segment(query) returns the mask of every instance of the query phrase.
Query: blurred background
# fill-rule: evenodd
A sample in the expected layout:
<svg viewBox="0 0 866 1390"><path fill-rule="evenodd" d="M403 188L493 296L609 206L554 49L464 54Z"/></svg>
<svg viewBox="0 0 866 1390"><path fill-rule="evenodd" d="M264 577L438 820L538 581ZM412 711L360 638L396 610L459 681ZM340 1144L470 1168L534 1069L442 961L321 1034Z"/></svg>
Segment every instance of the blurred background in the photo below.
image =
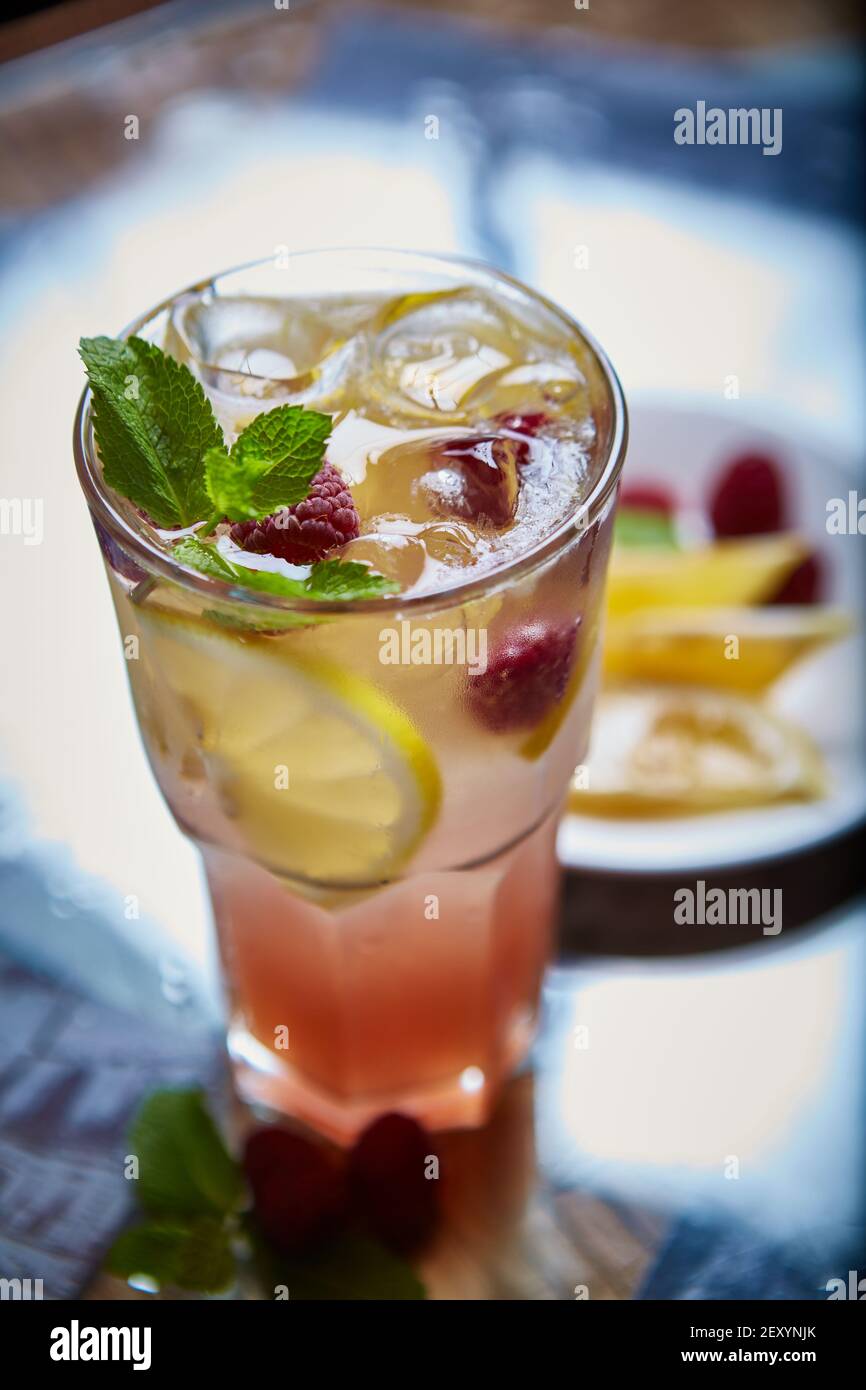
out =
<svg viewBox="0 0 866 1390"><path fill-rule="evenodd" d="M5 428L2 495L44 498L44 544L0 535L3 671L0 734L0 949L7 960L0 1111L0 1176L51 1148L56 1160L46 1192L86 1156L96 1177L62 1229L37 1210L5 1230L0 1186L0 1249L50 1246L58 1291L80 1292L120 1207L106 1202L105 1148L142 1077L211 1076L215 1008L205 893L195 854L170 821L141 752L100 559L74 473L69 439L82 380L75 350L79 336L115 332L150 304L213 271L286 248L374 244L470 254L508 270L572 311L608 349L632 407L637 449L665 448L649 429L667 411L782 435L863 493L863 51L858 6L834 0L687 3L676 0L470 0L369 5L311 0L148 4L78 0L64 5L14 5L0 31L0 402ZM584 1282L594 1297L814 1296L861 1251L864 1187L864 908L853 869L862 842L806 871L803 930L699 956L644 924L607 879L570 878L561 962L551 976L535 1076L516 1083L488 1137L455 1140L467 1177L456 1200L480 1214L431 1265L429 1283L442 1296L568 1298ZM673 112L702 100L709 106L782 108L783 151L675 144ZM81 1248L81 1230L101 1207L103 1218ZM573 1039L583 1026L595 1042L585 1051Z"/></svg>

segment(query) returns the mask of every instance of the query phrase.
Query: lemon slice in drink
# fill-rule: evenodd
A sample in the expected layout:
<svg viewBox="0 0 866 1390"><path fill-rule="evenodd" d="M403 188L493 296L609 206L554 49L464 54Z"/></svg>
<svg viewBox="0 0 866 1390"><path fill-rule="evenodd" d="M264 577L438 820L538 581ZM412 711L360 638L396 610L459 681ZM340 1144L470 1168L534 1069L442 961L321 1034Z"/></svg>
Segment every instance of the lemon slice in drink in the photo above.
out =
<svg viewBox="0 0 866 1390"><path fill-rule="evenodd" d="M279 638L220 631L216 626L156 610L139 614L143 654L148 661L158 698L180 702L188 711L212 786L252 857L277 872L323 882L362 885L391 878L409 858L435 821L441 798L440 775L432 751L405 713L373 684L334 663L289 649L297 634Z"/></svg>
<svg viewBox="0 0 866 1390"><path fill-rule="evenodd" d="M850 616L842 609L795 607L739 608L647 608L609 620L604 635L604 672L612 680L636 680L701 685L744 691L763 691L795 663L813 651L850 633L853 625Z"/></svg>
<svg viewBox="0 0 866 1390"><path fill-rule="evenodd" d="M672 816L757 806L792 800L814 800L825 793L825 778L819 754L807 736L754 701L728 692L642 687L607 692L598 699L588 760L575 776L569 799L570 809L584 814L625 817Z"/></svg>

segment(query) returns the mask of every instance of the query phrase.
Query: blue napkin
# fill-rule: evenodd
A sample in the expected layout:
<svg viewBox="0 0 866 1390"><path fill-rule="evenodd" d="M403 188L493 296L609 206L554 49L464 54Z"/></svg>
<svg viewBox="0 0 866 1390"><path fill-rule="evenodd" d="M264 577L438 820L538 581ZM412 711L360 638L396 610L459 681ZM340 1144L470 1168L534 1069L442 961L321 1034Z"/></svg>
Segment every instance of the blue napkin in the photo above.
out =
<svg viewBox="0 0 866 1390"><path fill-rule="evenodd" d="M110 1242L131 1213L134 1193L122 1174L127 1126L141 1098L156 1087L198 1084L218 1093L226 1082L222 1038L213 1001L193 970L181 961L155 924L137 921L134 935L110 889L65 867L63 896L51 891L65 853L60 846L27 844L18 808L0 786L0 1279L41 1280L44 1298L77 1298L100 1265Z"/></svg>
<svg viewBox="0 0 866 1390"><path fill-rule="evenodd" d="M774 1244L739 1222L725 1222L703 1215L689 1215L676 1223L655 1264L650 1268L635 1296L640 1300L714 1300L828 1300L828 1280L847 1277L849 1269L864 1269L864 1232L823 1230L808 1249L801 1238L794 1246Z"/></svg>

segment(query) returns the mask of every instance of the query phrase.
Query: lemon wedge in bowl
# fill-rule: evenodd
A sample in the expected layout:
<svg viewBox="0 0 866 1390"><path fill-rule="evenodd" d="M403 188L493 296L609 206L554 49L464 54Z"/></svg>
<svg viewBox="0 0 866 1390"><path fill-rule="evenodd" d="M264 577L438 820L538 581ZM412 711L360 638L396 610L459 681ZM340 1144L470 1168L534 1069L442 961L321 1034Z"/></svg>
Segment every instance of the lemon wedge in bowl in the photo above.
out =
<svg viewBox="0 0 866 1390"><path fill-rule="evenodd" d="M809 546L796 535L783 535L722 540L691 549L615 545L612 553L607 592L608 614L612 618L650 607L671 607L687 601L690 606L735 606L762 603L778 591L789 575L809 555Z"/></svg>
<svg viewBox="0 0 866 1390"><path fill-rule="evenodd" d="M147 664L152 700L184 709L213 791L252 857L275 872L331 884L366 885L392 878L410 858L435 821L441 800L441 780L434 754L405 712L375 685L334 662L295 649L296 634L279 638L219 629L216 624L155 609L138 613L142 656Z"/></svg>
<svg viewBox="0 0 866 1390"><path fill-rule="evenodd" d="M820 756L807 736L751 699L729 692L690 688L643 687L606 691L597 702L591 746L586 764L575 775L569 797L569 809L580 814L621 817L672 816L767 805L775 802L815 800L826 793L825 777Z"/></svg>
<svg viewBox="0 0 866 1390"><path fill-rule="evenodd" d="M782 606L761 608L674 607L641 609L609 620L604 635L604 673L608 679L701 685L747 692L761 692L799 660L819 648L851 633L854 623L843 609L824 607Z"/></svg>

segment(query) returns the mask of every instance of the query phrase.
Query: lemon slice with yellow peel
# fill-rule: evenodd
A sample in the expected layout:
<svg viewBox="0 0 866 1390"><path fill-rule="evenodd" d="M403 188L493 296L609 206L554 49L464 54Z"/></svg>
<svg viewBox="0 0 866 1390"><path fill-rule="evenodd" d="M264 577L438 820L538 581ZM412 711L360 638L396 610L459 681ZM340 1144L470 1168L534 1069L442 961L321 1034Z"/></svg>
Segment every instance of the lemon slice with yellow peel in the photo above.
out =
<svg viewBox="0 0 866 1390"><path fill-rule="evenodd" d="M764 805L784 801L817 799L825 793L825 777L818 751L803 733L775 716L759 703L732 693L693 689L642 688L607 692L598 700L587 764L575 775L569 798L570 810L585 814L622 817L672 816Z"/></svg>
<svg viewBox="0 0 866 1390"><path fill-rule="evenodd" d="M208 623L155 610L139 614L143 655L148 663L157 699L179 702L189 710L208 777L252 857L277 872L328 883L368 884L390 878L405 864L437 818L442 784L433 752L405 713L376 686L333 662L288 649L297 635L277 638L224 631Z"/></svg>
<svg viewBox="0 0 866 1390"><path fill-rule="evenodd" d="M849 615L842 609L795 606L759 608L654 608L641 610L609 620L604 637L604 674L610 680L641 680L705 686L752 692L764 690L796 662L822 646L850 634L853 624Z"/></svg>
<svg viewBox="0 0 866 1390"><path fill-rule="evenodd" d="M659 548L614 546L608 583L608 612L612 618L650 607L671 607L686 602L693 607L758 604L771 597L809 552L807 545L795 535L776 536L719 541L693 549L676 550Z"/></svg>

